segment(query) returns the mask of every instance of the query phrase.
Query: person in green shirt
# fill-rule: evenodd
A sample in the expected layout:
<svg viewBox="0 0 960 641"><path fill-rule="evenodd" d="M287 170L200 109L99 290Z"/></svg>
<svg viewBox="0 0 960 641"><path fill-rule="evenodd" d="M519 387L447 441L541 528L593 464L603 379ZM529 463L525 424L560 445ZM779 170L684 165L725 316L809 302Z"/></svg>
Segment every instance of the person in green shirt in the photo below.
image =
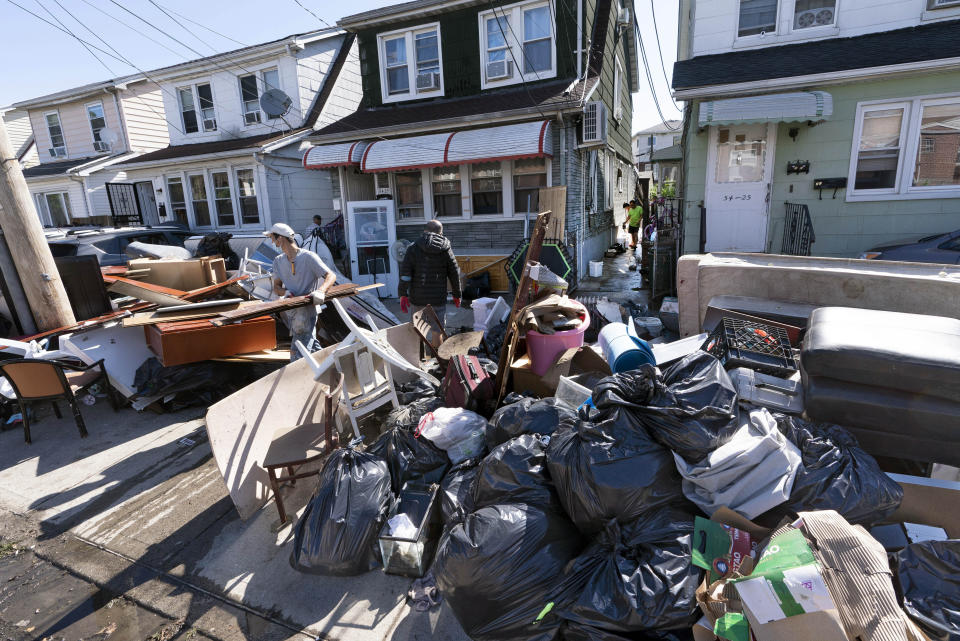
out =
<svg viewBox="0 0 960 641"><path fill-rule="evenodd" d="M633 249L637 247L639 230L642 224L643 210L642 206L638 204L636 200L631 200L629 204L624 206L627 210L627 218L624 224L630 234L632 242L629 248Z"/></svg>

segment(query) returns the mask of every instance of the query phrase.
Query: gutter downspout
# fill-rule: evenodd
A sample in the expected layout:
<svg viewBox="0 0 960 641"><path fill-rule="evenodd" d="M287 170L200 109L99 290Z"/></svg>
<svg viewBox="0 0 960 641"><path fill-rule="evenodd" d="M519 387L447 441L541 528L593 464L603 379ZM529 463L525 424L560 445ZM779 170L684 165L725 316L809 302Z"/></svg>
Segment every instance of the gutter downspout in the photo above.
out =
<svg viewBox="0 0 960 641"><path fill-rule="evenodd" d="M585 75L583 71L582 54L584 45L582 24L583 20L583 0L577 0L577 40L578 44L576 53L577 57L577 66L578 78L583 78Z"/></svg>

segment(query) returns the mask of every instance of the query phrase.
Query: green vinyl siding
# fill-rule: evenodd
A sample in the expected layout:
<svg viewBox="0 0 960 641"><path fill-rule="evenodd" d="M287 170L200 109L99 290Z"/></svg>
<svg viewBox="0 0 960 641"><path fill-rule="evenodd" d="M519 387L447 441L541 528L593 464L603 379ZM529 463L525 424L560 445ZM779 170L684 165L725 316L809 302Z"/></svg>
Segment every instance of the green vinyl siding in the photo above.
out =
<svg viewBox="0 0 960 641"><path fill-rule="evenodd" d="M812 254L820 256L853 257L874 246L897 241L915 239L960 228L960 198L905 199L894 197L884 200L865 202L847 202L845 190L823 190L822 197L813 187L814 178L847 177L854 134L857 104L866 101L904 99L945 93L960 94L960 71L871 81L852 81L841 85L815 86L806 89L828 91L833 97L833 114L828 120L811 127L803 122L778 124L768 229L768 251L778 252L782 243L786 202L807 204L810 212L816 236ZM708 133L697 131L698 107L695 103L687 123L686 178L686 216L685 251L696 252L699 241L699 204L704 200ZM798 160L810 160L810 174L786 175L787 162ZM788 133L793 127L798 129L795 142Z"/></svg>

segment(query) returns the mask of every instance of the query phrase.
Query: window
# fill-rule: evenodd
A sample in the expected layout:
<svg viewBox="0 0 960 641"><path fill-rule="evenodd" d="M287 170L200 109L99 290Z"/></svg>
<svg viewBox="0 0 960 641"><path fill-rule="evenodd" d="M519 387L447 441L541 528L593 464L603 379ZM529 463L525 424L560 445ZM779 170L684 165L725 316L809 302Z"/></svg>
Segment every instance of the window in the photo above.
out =
<svg viewBox="0 0 960 641"><path fill-rule="evenodd" d="M895 109L872 109L864 112L862 122L857 156L856 175L854 185L855 190L870 189L891 189L896 187L901 143L901 135L904 113L904 107Z"/></svg>
<svg viewBox="0 0 960 641"><path fill-rule="evenodd" d="M277 69L269 69L262 72L261 81L262 79L262 91L265 92L274 89L280 89L279 73ZM273 116L267 115L268 120L278 119L281 116Z"/></svg>
<svg viewBox="0 0 960 641"><path fill-rule="evenodd" d="M604 168L604 173L605 209L613 209L614 178L614 172L613 170L615 158L611 152L604 155L606 160Z"/></svg>
<svg viewBox="0 0 960 641"><path fill-rule="evenodd" d="M195 221L195 225L199 227L206 227L212 225L209 206L207 199L206 189L204 175L200 174L197 174L188 176L191 198Z"/></svg>
<svg viewBox="0 0 960 641"><path fill-rule="evenodd" d="M960 6L960 0L929 0L928 5L928 9L934 9L957 6Z"/></svg>
<svg viewBox="0 0 960 641"><path fill-rule="evenodd" d="M232 196L229 181L229 175L225 172L212 172L211 176L213 188L214 202L217 219L217 225L223 227L227 227L235 225Z"/></svg>
<svg viewBox="0 0 960 641"><path fill-rule="evenodd" d="M793 30L799 30L816 27L834 26L836 16L836 0L795 0L793 26Z"/></svg>
<svg viewBox="0 0 960 641"><path fill-rule="evenodd" d="M767 124L747 125L743 127L744 133L737 133L731 140L730 129L721 127L717 131L717 156L716 183L758 182L763 180L767 134Z"/></svg>
<svg viewBox="0 0 960 641"><path fill-rule="evenodd" d="M779 0L740 0L738 32L738 37L774 33L776 29L778 6Z"/></svg>
<svg viewBox="0 0 960 641"><path fill-rule="evenodd" d="M914 98L897 102L858 104L850 171L848 181L854 188L848 189L847 200L867 200L960 197L960 96L935 98Z"/></svg>
<svg viewBox="0 0 960 641"><path fill-rule="evenodd" d="M210 84L203 84L193 87L181 88L177 90L185 134L197 133L202 123L203 131L217 131L217 125L211 88ZM199 119L197 106L199 104Z"/></svg>
<svg viewBox="0 0 960 641"><path fill-rule="evenodd" d="M70 224L72 219L72 213L70 203L69 194L65 192L44 193L46 208L53 226L66 226Z"/></svg>
<svg viewBox="0 0 960 641"><path fill-rule="evenodd" d="M246 125L256 124L262 122L260 103L260 96L268 90L279 88L279 75L277 69L270 69L259 72L259 81L257 73L242 76L238 78L244 121ZM270 116L265 114L267 119L279 118L279 116Z"/></svg>
<svg viewBox="0 0 960 641"><path fill-rule="evenodd" d="M106 126L103 107L101 102L86 105L87 116L91 127L94 143L95 150L101 152L109 151L109 145L101 139L101 132Z"/></svg>
<svg viewBox="0 0 960 641"><path fill-rule="evenodd" d="M615 59L614 80L613 103L613 110L614 118L619 121L623 117L622 90L621 86L622 82L622 67L619 58Z"/></svg>
<svg viewBox="0 0 960 641"><path fill-rule="evenodd" d="M493 162L477 163L470 166L473 215L503 214L503 186L501 165L499 161Z"/></svg>
<svg viewBox="0 0 960 641"><path fill-rule="evenodd" d="M46 123L51 143L50 154L53 157L64 157L67 155L64 137L58 112L52 112L45 114Z"/></svg>
<svg viewBox="0 0 960 641"><path fill-rule="evenodd" d="M380 55L382 97L384 102L391 102L435 95L443 95L442 60L439 24L433 24L414 29L378 35Z"/></svg>
<svg viewBox="0 0 960 641"><path fill-rule="evenodd" d="M178 223L184 224L188 224L188 218L183 186L182 181L180 177L169 177L167 181L168 195L172 218Z"/></svg>
<svg viewBox="0 0 960 641"><path fill-rule="evenodd" d="M432 191L435 217L462 216L460 171L458 166L432 168Z"/></svg>
<svg viewBox="0 0 960 641"><path fill-rule="evenodd" d="M235 173L238 195L238 199L241 218L241 224L260 224L260 219L255 185L254 172L252 169L238 169Z"/></svg>
<svg viewBox="0 0 960 641"><path fill-rule="evenodd" d="M624 192L623 179L623 174L622 167L620 167L618 162L618 166L616 174L616 190L620 193Z"/></svg>
<svg viewBox="0 0 960 641"><path fill-rule="evenodd" d="M482 69L481 76L483 88L513 84L525 81L556 77L556 57L554 12L550 2L535 0L493 9L479 14Z"/></svg>
<svg viewBox="0 0 960 641"><path fill-rule="evenodd" d="M397 211L400 219L424 218L424 204L421 171L412 171L410 172L399 172L395 174Z"/></svg>
<svg viewBox="0 0 960 641"><path fill-rule="evenodd" d="M514 197L514 210L518 213L539 213L539 189L547 186L547 172L545 159L540 158L513 161Z"/></svg>

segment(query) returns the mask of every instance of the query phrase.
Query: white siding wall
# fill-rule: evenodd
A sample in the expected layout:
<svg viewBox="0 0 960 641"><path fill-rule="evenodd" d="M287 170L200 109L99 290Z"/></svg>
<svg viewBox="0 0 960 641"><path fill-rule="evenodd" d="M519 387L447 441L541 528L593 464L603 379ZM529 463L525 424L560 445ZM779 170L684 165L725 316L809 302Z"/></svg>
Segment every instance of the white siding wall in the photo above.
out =
<svg viewBox="0 0 960 641"><path fill-rule="evenodd" d="M323 87L324 81L338 53L342 38L331 38L310 43L296 55L296 66L298 82L296 99L303 114L308 114L317 92Z"/></svg>
<svg viewBox="0 0 960 641"><path fill-rule="evenodd" d="M151 82L140 82L121 93L121 107L127 130L130 150L143 152L156 150L168 146L170 141L167 124L164 115L164 107L161 89Z"/></svg>
<svg viewBox="0 0 960 641"><path fill-rule="evenodd" d="M356 111L362 98L362 89L358 48L358 41L355 39L344 64L337 78L334 88L325 105L314 128L320 128L345 117Z"/></svg>
<svg viewBox="0 0 960 641"><path fill-rule="evenodd" d="M769 46L828 37L847 37L908 27L934 20L960 17L960 7L927 10L927 0L837 0L836 29L822 31L814 37L814 30L802 30L792 31L793 0L780 0L780 9L778 15L778 33L737 41L736 37L739 6L739 0L691 0L694 6L692 55L696 56L721 53L744 48Z"/></svg>
<svg viewBox="0 0 960 641"><path fill-rule="evenodd" d="M313 215L320 215L325 223L332 221L336 216L333 210L333 180L339 180L337 171L303 169L301 162L302 152L292 145L277 155L268 156L266 173L268 194L273 222L285 222L300 234L311 224Z"/></svg>
<svg viewBox="0 0 960 641"><path fill-rule="evenodd" d="M7 111L2 116L9 140L15 153L19 151L32 134L28 113L24 110L17 110Z"/></svg>
<svg viewBox="0 0 960 641"><path fill-rule="evenodd" d="M169 124L170 144L177 145L224 140L230 140L285 130L287 125L281 120L268 120L264 117L261 123L250 125L244 123L240 90L238 78L250 72L257 72L272 68L278 68L281 89L295 100L286 118L292 127L300 127L304 114L298 101L297 60L286 54L279 57L249 61L242 61L229 67L220 62L222 69L216 69L212 72L162 83L164 88L162 96L163 106ZM177 95L178 88L210 82L216 111L217 130L212 132L199 131L198 133L184 134L181 113Z"/></svg>
<svg viewBox="0 0 960 641"><path fill-rule="evenodd" d="M69 196L72 220L85 225L87 217L87 208L83 188L79 182L64 178L40 181L29 181L28 186L34 205L36 205L36 194L43 194L53 192L66 192ZM48 222L43 215L37 212L45 226Z"/></svg>
<svg viewBox="0 0 960 641"><path fill-rule="evenodd" d="M43 163L97 156L93 146L93 135L86 111L86 105L95 102L102 102L106 126L121 136L121 140L110 153L115 153L126 149L123 139L123 131L113 95L106 93L73 102L65 103L45 108L34 108L29 110L30 123L36 138L40 162ZM52 111L58 111L67 150L67 158L54 158L49 155L49 150L52 146L44 115Z"/></svg>

